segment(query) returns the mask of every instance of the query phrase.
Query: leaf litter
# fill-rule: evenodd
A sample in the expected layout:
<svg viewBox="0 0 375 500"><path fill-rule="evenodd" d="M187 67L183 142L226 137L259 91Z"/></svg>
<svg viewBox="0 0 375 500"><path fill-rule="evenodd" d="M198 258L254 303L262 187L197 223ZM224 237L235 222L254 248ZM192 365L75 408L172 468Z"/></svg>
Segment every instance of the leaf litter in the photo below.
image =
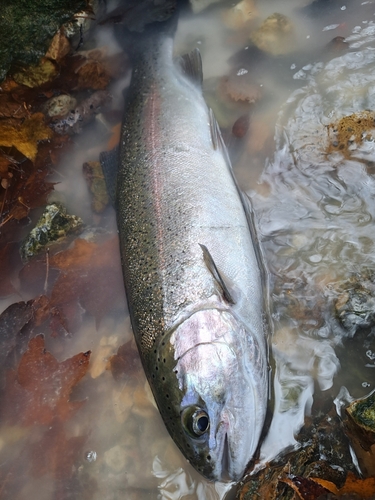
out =
<svg viewBox="0 0 375 500"><path fill-rule="evenodd" d="M19 250L32 221L37 219L34 209L45 207L55 184L47 178L59 165L62 156L72 145L71 136L80 133L112 99L107 88L112 79L127 72L129 67L124 54L107 56L105 49L74 53L66 29L60 29L55 34L47 52L31 60L32 66L19 66L2 83L0 91L0 274L0 297L16 296L16 300L0 315L0 437L0 499L24 497L28 489L35 492L34 480L45 476L44 484L54 483L51 498L65 500L69 498L91 499L96 491L96 479L81 469L85 454L83 449L90 433L74 423L88 399L87 384L91 350L70 354L65 360L63 353L69 350L68 340L82 327L84 317L93 316L98 325L104 316L115 310L124 309L122 280L117 238L100 230L85 239L59 238L62 234L57 230L57 243L53 245L50 237L42 238L39 253L27 253L28 263L22 264ZM21 297L31 295L33 299L22 302Z"/></svg>

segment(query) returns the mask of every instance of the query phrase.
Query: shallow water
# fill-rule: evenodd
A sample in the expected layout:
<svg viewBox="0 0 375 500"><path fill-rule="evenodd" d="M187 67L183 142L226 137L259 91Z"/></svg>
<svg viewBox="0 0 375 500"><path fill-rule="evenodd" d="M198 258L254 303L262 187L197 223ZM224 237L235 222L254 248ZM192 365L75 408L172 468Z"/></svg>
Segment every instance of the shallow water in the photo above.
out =
<svg viewBox="0 0 375 500"><path fill-rule="evenodd" d="M186 14L180 22L176 38L176 53L182 53L199 46L203 57L204 87L207 100L215 112L229 146L239 184L252 198L265 259L269 272L273 334L269 341L273 371L273 416L269 431L260 449L260 466L297 442L294 437L307 415L314 411L313 403L324 397L341 399L344 385L352 398L361 397L374 389L374 334L368 329L357 334L336 320L334 306L345 281L375 268L374 195L375 131L367 130L364 138L356 141L350 138L350 148L331 147L337 138L331 125L350 115L375 108L375 45L374 2L353 1L329 2L330 7L316 9L307 2L262 0L253 6L253 20L243 29L231 27L229 5L219 5L195 15ZM64 425L66 439L85 437L73 464L76 484L65 482L54 469L40 475L25 472L32 444L46 431L40 424L23 428L16 423L0 427L0 468L6 471L11 456L19 454L16 468L7 472L7 477L22 476L22 485L15 495L3 485L0 490L0 498L23 498L154 499L213 499L230 498L230 485L211 484L202 479L186 462L169 437L155 407L135 350L122 287L117 284L118 301L109 314L96 322L91 314L83 312L84 321L74 335L61 339L46 338L46 345L59 361L83 351L92 350L89 372L74 390L74 399L87 401ZM99 152L105 149L110 133L101 119L75 138L74 148L62 161L55 178L60 181L50 199L63 199L70 212L81 216L87 225L99 227L116 234L114 212L110 208L101 216L94 215L82 173L82 162L98 159ZM278 54L259 54L252 47L248 36L274 11L289 17L290 33L277 42ZM123 377L116 381L107 367L108 360L126 341L131 346L134 358ZM249 131L241 139L230 133L233 123L243 115L250 115ZM116 51L109 28L101 28L96 37L97 45L108 44ZM129 78L128 74L122 81L113 84L114 107L122 108L121 90ZM33 298L33 292L20 289L20 294L3 300L2 308L13 302ZM328 43L336 36L345 37L346 47L339 42L327 48ZM68 446L62 446L61 455L72 453ZM223 84L222 77L230 77L230 84Z"/></svg>

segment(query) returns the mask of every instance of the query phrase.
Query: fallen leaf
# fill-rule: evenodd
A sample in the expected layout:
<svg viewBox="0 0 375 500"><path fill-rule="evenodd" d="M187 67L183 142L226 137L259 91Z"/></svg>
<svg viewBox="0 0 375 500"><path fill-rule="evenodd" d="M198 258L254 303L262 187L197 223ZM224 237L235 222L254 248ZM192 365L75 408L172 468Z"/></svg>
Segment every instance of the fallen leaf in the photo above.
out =
<svg viewBox="0 0 375 500"><path fill-rule="evenodd" d="M0 118L10 118L21 119L26 117L30 115L30 113L27 108L27 106L23 104L16 101L10 93L0 93Z"/></svg>
<svg viewBox="0 0 375 500"><path fill-rule="evenodd" d="M24 85L30 88L35 88L53 80L58 74L58 69L55 63L49 59L44 57L40 60L38 64L34 66L28 66L17 72L12 75L15 82L19 84Z"/></svg>
<svg viewBox="0 0 375 500"><path fill-rule="evenodd" d="M75 411L81 406L83 402L73 402L69 400L72 389L84 376L87 372L90 356L90 351L78 354L62 362L57 361L45 348L43 335L39 335L30 340L27 350L22 357L17 370L11 370L7 371L6 383L2 405L3 421L9 422L16 421L25 426L36 424L49 425L56 419L63 421L67 420L71 415Z"/></svg>
<svg viewBox="0 0 375 500"><path fill-rule="evenodd" d="M131 340L118 348L117 354L110 357L108 362L108 366L111 371L113 378L117 381L122 380L132 374L136 373L140 371L141 367L140 359L134 342Z"/></svg>
<svg viewBox="0 0 375 500"><path fill-rule="evenodd" d="M297 494L301 500L317 500L321 495L325 495L331 491L327 489L313 480L308 478L302 477L289 474L279 479L280 481L285 483L291 487Z"/></svg>
<svg viewBox="0 0 375 500"><path fill-rule="evenodd" d="M15 255L17 255L17 244L13 243L8 243L0 247L0 274L1 278L0 283L0 297L5 297L10 295L16 291L14 286L12 282L14 271L12 264Z"/></svg>
<svg viewBox="0 0 375 500"><path fill-rule="evenodd" d="M46 431L41 440L34 444L30 448L30 472L35 477L40 477L48 473L56 480L65 479L70 478L83 460L84 454L83 448L88 436L76 436L68 438L66 435L63 424L58 420L54 420Z"/></svg>
<svg viewBox="0 0 375 500"><path fill-rule="evenodd" d="M364 479L356 477L353 473L349 471L347 475L346 481L343 487L339 489L332 483L319 478L311 478L312 480L321 485L336 495L358 494L362 500L374 498L375 494L375 477L366 478Z"/></svg>
<svg viewBox="0 0 375 500"><path fill-rule="evenodd" d="M123 296L123 281L118 246L118 238L117 236L100 243L91 242L81 239L75 240L73 247L58 253L50 258L50 267L62 271L54 284L51 294L51 305L58 308L63 305L77 302L99 322L104 315L115 307L122 307L125 303Z"/></svg>
<svg viewBox="0 0 375 500"><path fill-rule="evenodd" d="M46 58L49 58L58 61L66 56L70 51L70 43L64 32L64 31L61 27L53 38L51 42L50 46L46 54Z"/></svg>
<svg viewBox="0 0 375 500"><path fill-rule="evenodd" d="M81 66L77 72L78 76L78 80L77 85L79 89L86 89L86 88L98 90L104 90L108 85L110 81L110 77L106 71L102 64L97 61L92 60L88 60Z"/></svg>
<svg viewBox="0 0 375 500"><path fill-rule="evenodd" d="M35 113L23 122L20 126L16 127L5 122L0 123L0 146L10 147L14 146L25 156L31 160L35 160L37 154L38 142L46 140L51 138L53 134L52 130L44 124L44 115L41 113Z"/></svg>

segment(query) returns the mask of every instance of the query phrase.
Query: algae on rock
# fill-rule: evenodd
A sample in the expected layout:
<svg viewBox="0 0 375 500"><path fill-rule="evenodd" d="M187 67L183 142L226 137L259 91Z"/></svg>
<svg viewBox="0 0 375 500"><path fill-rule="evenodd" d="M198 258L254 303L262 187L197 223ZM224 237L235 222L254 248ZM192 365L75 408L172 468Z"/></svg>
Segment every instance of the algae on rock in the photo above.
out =
<svg viewBox="0 0 375 500"><path fill-rule="evenodd" d="M69 234L80 232L83 228L83 223L82 219L76 216L67 215L65 207L58 203L50 203L47 207L35 226L23 242L20 251L22 260L26 262L27 260L36 255L53 243L59 241L64 238Z"/></svg>

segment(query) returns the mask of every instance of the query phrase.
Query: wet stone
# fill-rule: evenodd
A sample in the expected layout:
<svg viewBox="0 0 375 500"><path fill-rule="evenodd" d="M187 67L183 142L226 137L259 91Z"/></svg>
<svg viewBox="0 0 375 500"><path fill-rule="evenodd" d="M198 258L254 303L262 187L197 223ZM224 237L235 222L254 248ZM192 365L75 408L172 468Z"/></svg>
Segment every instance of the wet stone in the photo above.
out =
<svg viewBox="0 0 375 500"><path fill-rule="evenodd" d="M65 207L58 203L52 203L46 207L45 211L29 234L23 242L20 251L22 260L26 262L31 258L45 250L48 246L61 240L70 234L78 234L83 228L83 222L81 218L77 216L67 214Z"/></svg>
<svg viewBox="0 0 375 500"><path fill-rule="evenodd" d="M352 277L341 286L341 291L335 304L335 311L340 323L353 335L357 330L372 327L375 323L375 287L374 278L371 273L368 275L364 274Z"/></svg>

